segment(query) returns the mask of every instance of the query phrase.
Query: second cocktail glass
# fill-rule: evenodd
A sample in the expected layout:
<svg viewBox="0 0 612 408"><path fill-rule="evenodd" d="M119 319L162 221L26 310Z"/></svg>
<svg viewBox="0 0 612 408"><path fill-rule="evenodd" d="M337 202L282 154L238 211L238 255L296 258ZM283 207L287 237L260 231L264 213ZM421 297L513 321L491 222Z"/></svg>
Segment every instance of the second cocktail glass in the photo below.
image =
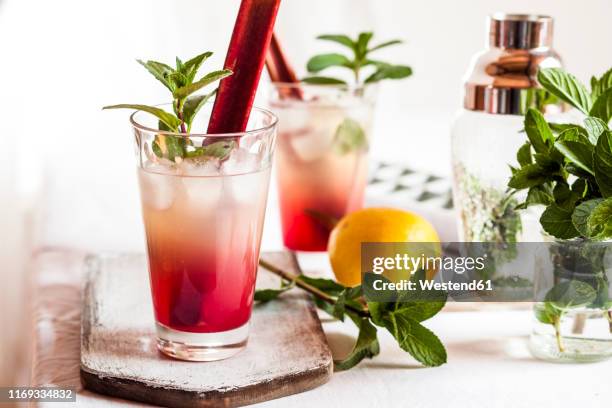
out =
<svg viewBox="0 0 612 408"><path fill-rule="evenodd" d="M300 251L325 251L333 223L348 213L360 209L363 205L368 169L368 157L376 91L376 85L355 88L344 85L314 85L283 83L274 83L270 102L271 108L279 117L279 134L277 158L277 175L284 244L288 249Z"/></svg>
<svg viewBox="0 0 612 408"><path fill-rule="evenodd" d="M157 327L158 347L164 353L177 358L195 361L211 361L229 357L245 347L252 308L261 239L276 132L276 117L266 110L253 109L247 132L232 134L185 134L156 131L157 121L146 113L138 112L131 116L137 149L138 171L148 252L148 259L153 303ZM187 153L184 157L173 157L172 150L179 144ZM207 122L209 114L200 113L201 120Z"/></svg>

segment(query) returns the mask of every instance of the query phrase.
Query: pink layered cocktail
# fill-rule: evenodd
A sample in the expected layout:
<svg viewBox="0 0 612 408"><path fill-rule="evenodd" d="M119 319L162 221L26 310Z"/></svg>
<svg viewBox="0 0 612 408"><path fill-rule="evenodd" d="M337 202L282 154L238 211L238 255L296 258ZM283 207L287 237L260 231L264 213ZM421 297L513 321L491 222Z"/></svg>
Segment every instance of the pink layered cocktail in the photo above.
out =
<svg viewBox="0 0 612 408"><path fill-rule="evenodd" d="M151 284L155 314L159 324L173 330L200 333L222 332L239 328L247 323L251 313L254 285L258 263L261 234L268 188L269 168L250 173L227 176L217 175L198 175L198 170L192 169L182 170L180 165L177 175L155 173L156 168L138 170L142 195L143 214L147 239Z"/></svg>
<svg viewBox="0 0 612 408"><path fill-rule="evenodd" d="M277 175L284 243L288 249L303 251L325 251L333 223L348 213L360 209L363 205L365 188L367 183L369 139L373 113L373 97L370 89L350 89L334 86L312 86L301 84L276 84L271 104L274 111L279 117L280 124L277 157ZM303 99L285 97L290 94L287 88L299 86Z"/></svg>
<svg viewBox="0 0 612 408"><path fill-rule="evenodd" d="M150 129L137 120L147 118L137 112L133 120L140 161L138 171L147 244L152 297L158 333L158 345L165 354L190 360L214 360L232 355L245 346L252 307L259 253L274 145L276 119L270 112L254 109L248 131L240 134L220 135L171 134ZM168 151L180 143L185 148L184 156L168 160Z"/></svg>

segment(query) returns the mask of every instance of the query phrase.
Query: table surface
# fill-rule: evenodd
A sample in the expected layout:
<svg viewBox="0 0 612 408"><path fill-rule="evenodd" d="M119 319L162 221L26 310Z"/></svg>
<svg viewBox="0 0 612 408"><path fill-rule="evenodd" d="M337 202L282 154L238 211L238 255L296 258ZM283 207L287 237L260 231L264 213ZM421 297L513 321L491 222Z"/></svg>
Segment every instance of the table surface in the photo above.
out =
<svg viewBox="0 0 612 408"><path fill-rule="evenodd" d="M425 324L442 338L448 350L448 364L438 368L421 368L411 357L401 350L386 332L380 332L381 354L374 359L365 361L351 371L335 373L329 383L311 391L258 405L268 407L297 407L330 406L339 402L356 407L431 407L442 406L465 407L524 407L529 408L545 406L566 407L605 407L612 398L612 390L605 379L612 368L612 362L564 365L543 362L533 359L526 348L531 325L530 310L505 310L491 305L480 311L469 310L469 305L461 308L454 304ZM105 406L138 405L126 401L109 399L83 390L79 382L80 284L84 253L69 251L43 251L36 256L35 351L32 374L33 385L50 384L77 387L79 406ZM331 348L337 356L351 348L356 333L351 324L333 321L323 317L323 326ZM320 259L315 261L313 257L301 258L305 268L320 267Z"/></svg>

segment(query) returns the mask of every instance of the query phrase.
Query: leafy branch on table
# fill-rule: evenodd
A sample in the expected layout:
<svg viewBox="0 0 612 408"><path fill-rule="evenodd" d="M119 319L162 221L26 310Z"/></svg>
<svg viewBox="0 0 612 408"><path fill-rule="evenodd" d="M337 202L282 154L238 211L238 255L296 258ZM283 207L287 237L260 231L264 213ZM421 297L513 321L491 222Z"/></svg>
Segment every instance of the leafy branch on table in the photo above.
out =
<svg viewBox="0 0 612 408"><path fill-rule="evenodd" d="M349 355L343 359L334 361L336 370L346 370L355 366L364 359L376 357L380 351L377 333L379 328L384 328L394 337L400 347L425 366L434 367L446 363L447 355L445 347L434 333L420 323L436 315L444 306L447 299L446 291L429 291L425 293L420 290L400 292L389 302L379 302L365 301L363 294L372 289L370 285L346 287L330 279L308 277L302 273L294 274L281 269L261 259L260 266L281 277L281 288L256 290L255 301L260 302L272 301L291 289L297 287L311 294L317 307L342 322L348 317L356 326L359 332L355 345ZM411 276L413 281L425 280L425 273L421 271ZM366 276L385 280L383 276L368 274Z"/></svg>

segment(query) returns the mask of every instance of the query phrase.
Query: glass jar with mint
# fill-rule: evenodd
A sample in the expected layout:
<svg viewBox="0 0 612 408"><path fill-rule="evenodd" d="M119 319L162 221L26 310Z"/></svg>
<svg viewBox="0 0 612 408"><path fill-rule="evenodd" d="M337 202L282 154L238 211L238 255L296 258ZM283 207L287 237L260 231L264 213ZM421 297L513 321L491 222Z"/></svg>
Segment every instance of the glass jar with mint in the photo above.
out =
<svg viewBox="0 0 612 408"><path fill-rule="evenodd" d="M538 206L542 211L539 223L548 244L535 259L534 286L537 303L534 307L535 326L530 339L530 348L535 357L560 362L590 362L612 357L612 293L609 286L612 275L612 133L609 126L612 115L612 68L601 76L592 76L590 90L572 75L560 69L552 68L538 71L538 81L547 91L573 107L581 118L580 123L561 123L548 121L537 109L530 109L525 116L523 145L517 150L516 157L520 165L512 170L512 176L508 184L511 193L526 192L525 201L514 207L516 211Z"/></svg>

